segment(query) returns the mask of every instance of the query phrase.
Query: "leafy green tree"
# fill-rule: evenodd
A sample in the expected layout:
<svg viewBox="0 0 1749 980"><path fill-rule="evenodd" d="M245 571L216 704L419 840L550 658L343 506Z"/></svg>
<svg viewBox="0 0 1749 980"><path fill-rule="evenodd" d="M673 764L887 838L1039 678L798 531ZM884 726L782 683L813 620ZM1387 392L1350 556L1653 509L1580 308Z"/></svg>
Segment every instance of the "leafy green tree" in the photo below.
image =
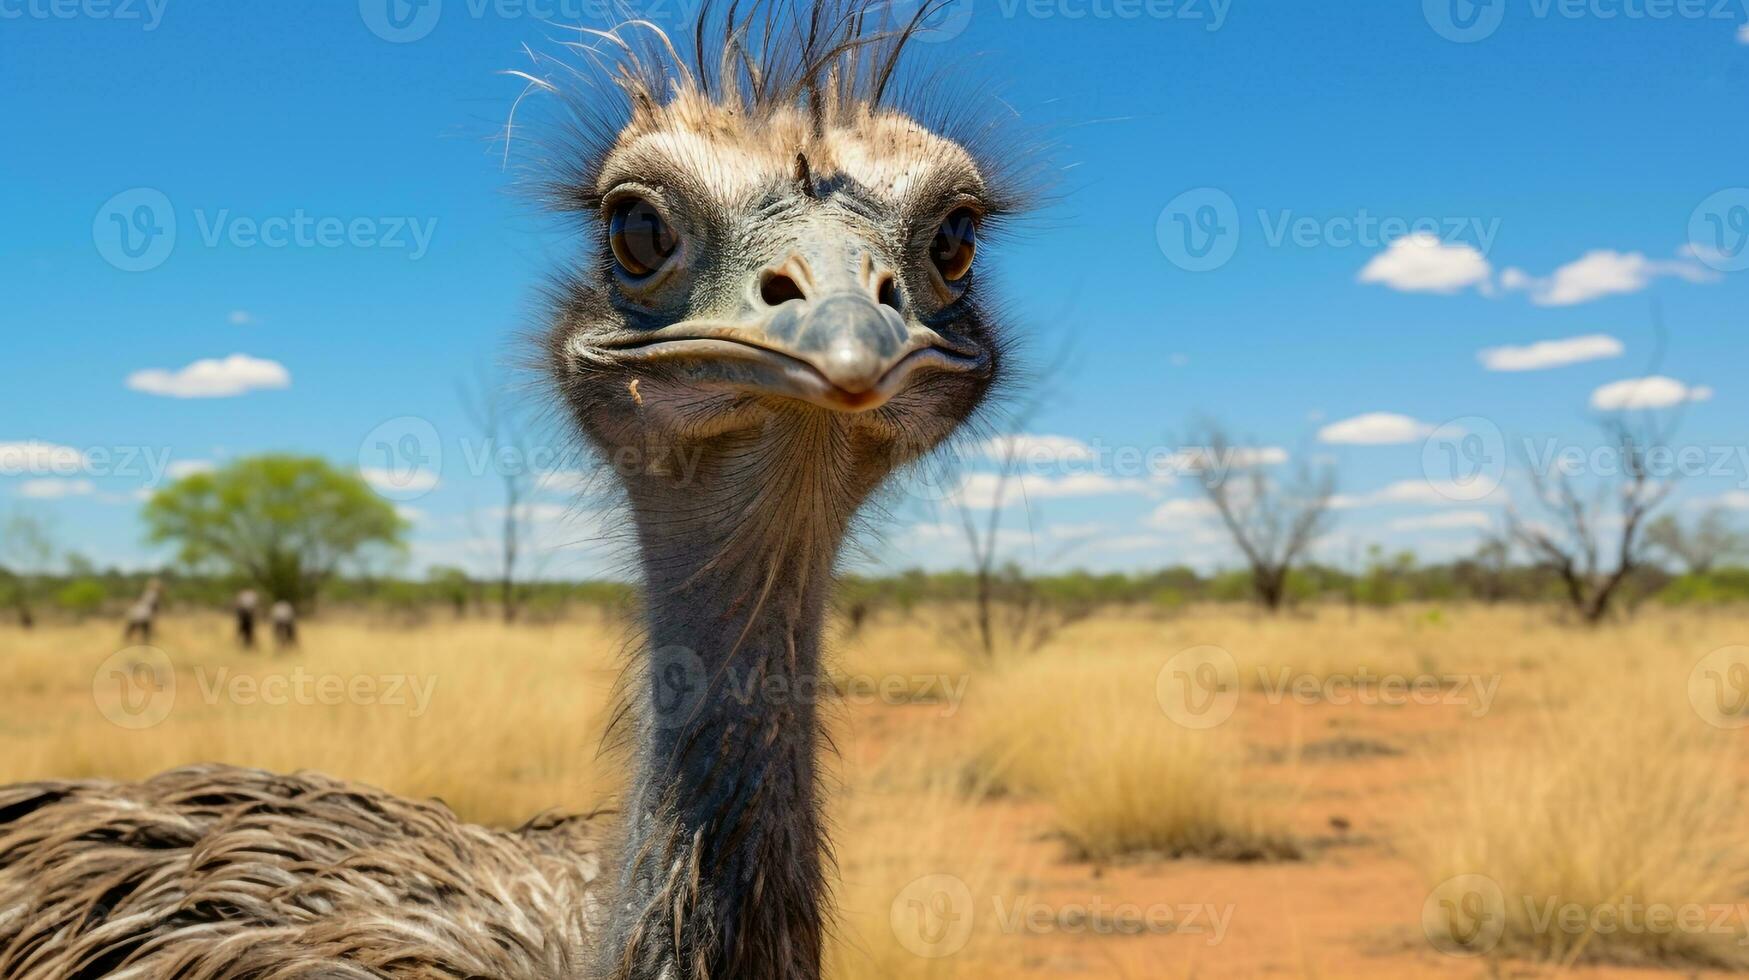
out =
<svg viewBox="0 0 1749 980"><path fill-rule="evenodd" d="M470 600L474 592L474 584L466 570L458 567L446 566L433 566L428 571L428 580L433 589L450 605L458 619L465 617Z"/></svg>
<svg viewBox="0 0 1749 980"><path fill-rule="evenodd" d="M1406 601L1410 594L1410 579L1416 568L1416 555L1410 551L1402 551L1390 556L1377 544L1368 548L1367 575L1358 583L1360 600L1368 605L1381 608L1393 606Z"/></svg>
<svg viewBox="0 0 1749 980"><path fill-rule="evenodd" d="M215 471L191 475L157 492L143 510L151 542L177 544L179 560L192 568L216 570L249 582L269 595L307 609L322 586L345 563L383 549L402 550L408 525L362 478L316 458L270 455L243 459Z"/></svg>
<svg viewBox="0 0 1749 980"><path fill-rule="evenodd" d="M1723 507L1713 507L1706 511L1691 525L1685 524L1673 515L1665 515L1647 526L1645 536L1647 547L1664 560L1676 565L1690 575L1706 576L1721 564L1749 553L1749 537L1733 526L1731 515Z"/></svg>
<svg viewBox="0 0 1749 980"><path fill-rule="evenodd" d="M91 578L78 578L63 586L56 594L56 606L82 620L100 611L107 598L107 591L101 581Z"/></svg>
<svg viewBox="0 0 1749 980"><path fill-rule="evenodd" d="M42 584L58 554L52 525L48 518L19 509L0 524L0 574L7 604L11 605L21 626L28 629L35 624L35 605L42 590Z"/></svg>

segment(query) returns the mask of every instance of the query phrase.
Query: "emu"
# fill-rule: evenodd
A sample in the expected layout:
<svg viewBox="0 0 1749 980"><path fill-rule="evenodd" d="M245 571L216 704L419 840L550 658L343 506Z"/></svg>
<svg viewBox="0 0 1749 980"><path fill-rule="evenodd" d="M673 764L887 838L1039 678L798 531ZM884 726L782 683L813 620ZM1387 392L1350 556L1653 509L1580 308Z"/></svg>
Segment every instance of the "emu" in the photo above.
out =
<svg viewBox="0 0 1749 980"><path fill-rule="evenodd" d="M629 677L631 776L619 816L545 817L508 832L464 824L445 807L306 772L288 776L206 764L137 782L46 782L0 789L0 977L251 978L499 977L640 980L819 980L828 909L829 848L817 775L824 736L817 705L807 698L731 697L729 690L817 690L822 630L835 562L860 512L894 472L934 451L987 404L1007 365L1002 330L974 261L979 242L1020 204L1014 160L980 151L982 128L960 137L896 106L894 69L919 20L872 28L881 6L862 0L796 9L777 4L699 24L688 59L660 34L646 51L611 33L624 114L605 127L590 122L598 101L571 100L579 124L558 169L555 200L591 224L586 253L557 289L544 356L556 394L585 439L616 466L645 589L643 655Z"/></svg>
<svg viewBox="0 0 1749 980"><path fill-rule="evenodd" d="M283 652L298 645L298 633L296 609L288 600L280 599L273 604L270 611L270 617L273 635L278 649Z"/></svg>
<svg viewBox="0 0 1749 980"><path fill-rule="evenodd" d="M151 578L148 583L140 599L129 608L124 629L124 639L129 642L137 641L143 644L150 644L154 637L156 620L163 600L163 588L159 579Z"/></svg>

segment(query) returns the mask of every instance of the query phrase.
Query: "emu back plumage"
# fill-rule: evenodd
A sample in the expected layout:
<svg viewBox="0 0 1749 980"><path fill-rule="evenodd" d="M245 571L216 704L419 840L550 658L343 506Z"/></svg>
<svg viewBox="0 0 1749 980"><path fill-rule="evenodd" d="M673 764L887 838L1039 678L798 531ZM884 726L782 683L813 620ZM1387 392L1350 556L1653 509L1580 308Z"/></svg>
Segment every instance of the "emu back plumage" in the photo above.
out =
<svg viewBox="0 0 1749 980"><path fill-rule="evenodd" d="M595 893L604 821L594 816L539 818L515 831L502 832L463 823L442 803L405 800L377 789L309 773L281 775L220 765L176 769L135 785L93 781L33 783L0 788L0 977L39 980L100 977L249 980L503 977L524 980L579 977L586 972L599 901Z"/></svg>

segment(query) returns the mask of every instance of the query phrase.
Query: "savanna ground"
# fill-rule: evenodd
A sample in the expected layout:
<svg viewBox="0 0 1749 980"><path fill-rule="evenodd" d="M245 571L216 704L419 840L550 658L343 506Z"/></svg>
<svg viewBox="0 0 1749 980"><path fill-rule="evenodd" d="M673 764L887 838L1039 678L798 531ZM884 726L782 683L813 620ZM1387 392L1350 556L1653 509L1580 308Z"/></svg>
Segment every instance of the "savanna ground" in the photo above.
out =
<svg viewBox="0 0 1749 980"><path fill-rule="evenodd" d="M1749 966L1749 647L1749 611L1645 611L1632 622L1593 630L1557 625L1546 608L1335 610L1275 619L1213 606L1161 618L1115 612L1070 627L1036 653L977 663L946 642L949 609L881 619L834 643L834 804L841 913L829 962L835 978L1082 977L1725 976ZM235 651L219 617L170 617L150 653L121 652L114 623L0 629L0 783L47 777L141 777L178 764L212 760L284 770L311 768L446 802L468 820L514 825L545 809L592 810L614 799L618 761L596 749L616 685L623 629L605 620L522 626L439 618L411 631L340 615L306 625L303 649L285 658Z"/></svg>

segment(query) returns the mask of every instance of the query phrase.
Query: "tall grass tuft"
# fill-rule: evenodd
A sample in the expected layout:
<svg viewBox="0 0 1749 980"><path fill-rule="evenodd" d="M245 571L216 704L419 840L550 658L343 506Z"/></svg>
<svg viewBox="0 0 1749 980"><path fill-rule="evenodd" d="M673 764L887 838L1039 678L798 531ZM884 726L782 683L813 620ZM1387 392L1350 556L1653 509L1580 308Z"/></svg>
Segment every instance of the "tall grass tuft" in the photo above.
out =
<svg viewBox="0 0 1749 980"><path fill-rule="evenodd" d="M1069 656L1034 660L988 680L970 694L974 785L989 792L1035 795L1051 804L1058 830L1076 856L1099 861L1132 855L1248 860L1294 858L1301 852L1281 821L1250 793L1244 779L1245 748L1236 720L1204 731L1183 727L1165 713L1155 696L1155 681L1163 660L1149 656Z"/></svg>
<svg viewBox="0 0 1749 980"><path fill-rule="evenodd" d="M1526 731L1505 735L1468 753L1418 844L1431 882L1476 875L1499 890L1454 919L1457 933L1493 947L1491 951L1559 963L1681 964L1703 968L1749 969L1749 903L1749 858L1749 792L1742 763L1745 733L1713 729L1691 710L1668 657L1650 671L1635 662L1600 655L1586 664L1569 662ZM1488 930L1482 916L1500 916L1501 925Z"/></svg>

